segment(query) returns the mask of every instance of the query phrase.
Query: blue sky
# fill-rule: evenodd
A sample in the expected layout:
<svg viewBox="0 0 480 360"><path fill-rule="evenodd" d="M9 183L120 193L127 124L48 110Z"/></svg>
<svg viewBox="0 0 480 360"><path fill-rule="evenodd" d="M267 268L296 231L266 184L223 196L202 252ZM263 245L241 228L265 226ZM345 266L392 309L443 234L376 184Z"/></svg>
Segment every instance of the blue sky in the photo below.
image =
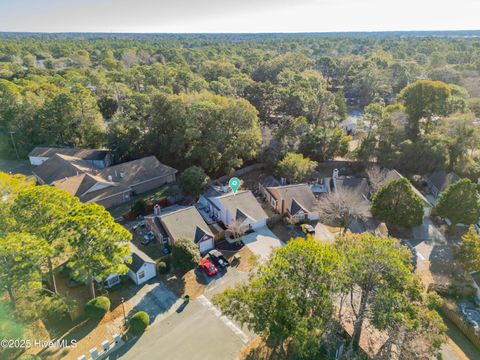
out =
<svg viewBox="0 0 480 360"><path fill-rule="evenodd" d="M480 29L480 0L296 0L103 0L0 0L0 31L78 32L299 32L354 31L416 30L445 30Z"/></svg>

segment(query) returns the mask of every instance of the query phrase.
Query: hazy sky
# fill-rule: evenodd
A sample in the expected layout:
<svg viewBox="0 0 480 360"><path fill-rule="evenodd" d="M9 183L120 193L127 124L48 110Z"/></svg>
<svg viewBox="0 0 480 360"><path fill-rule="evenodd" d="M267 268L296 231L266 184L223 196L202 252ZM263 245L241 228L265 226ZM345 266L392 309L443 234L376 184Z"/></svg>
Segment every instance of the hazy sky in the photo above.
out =
<svg viewBox="0 0 480 360"><path fill-rule="evenodd" d="M0 31L82 32L304 32L349 31L415 30L447 30L480 29L480 0L168 0L0 0Z"/></svg>

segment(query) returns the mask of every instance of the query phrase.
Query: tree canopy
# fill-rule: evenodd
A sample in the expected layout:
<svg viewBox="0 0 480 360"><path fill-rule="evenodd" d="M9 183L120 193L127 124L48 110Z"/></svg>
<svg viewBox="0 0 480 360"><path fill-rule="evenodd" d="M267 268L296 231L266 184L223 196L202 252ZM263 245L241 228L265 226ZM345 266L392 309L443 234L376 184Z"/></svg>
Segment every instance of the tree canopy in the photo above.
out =
<svg viewBox="0 0 480 360"><path fill-rule="evenodd" d="M386 223L408 228L419 225L423 222L424 206L422 199L414 191L410 182L405 177L392 181L378 190L373 196L371 210L373 215Z"/></svg>
<svg viewBox="0 0 480 360"><path fill-rule="evenodd" d="M477 222L480 216L480 202L478 196L477 186L468 179L461 179L453 184L449 185L440 195L436 203L435 209L437 214L448 219L455 225L461 223L467 225L473 224Z"/></svg>

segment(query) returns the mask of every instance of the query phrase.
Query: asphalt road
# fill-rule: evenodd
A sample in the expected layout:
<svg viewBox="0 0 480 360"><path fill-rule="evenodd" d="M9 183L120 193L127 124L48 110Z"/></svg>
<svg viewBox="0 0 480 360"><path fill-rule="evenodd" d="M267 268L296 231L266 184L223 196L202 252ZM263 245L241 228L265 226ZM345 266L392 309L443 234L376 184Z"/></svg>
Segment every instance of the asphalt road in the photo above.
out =
<svg viewBox="0 0 480 360"><path fill-rule="evenodd" d="M229 326L214 312L198 299L190 302L181 312L172 315L151 328L142 336L135 341L128 343L109 359L133 360L138 359L166 359L191 360L219 359L232 360L237 359L239 351L246 343L250 337L244 333L237 333Z"/></svg>
<svg viewBox="0 0 480 360"><path fill-rule="evenodd" d="M171 309L170 315L153 325L149 327L148 331L140 337L129 342L119 350L108 358L125 360L136 359L159 359L166 358L178 360L214 359L231 360L237 359L239 351L253 338L253 334L246 329L242 328L221 314L220 310L213 305L210 300L213 295L234 284L248 279L248 274L231 268L225 275L209 280L205 293L185 306L175 304L176 309Z"/></svg>

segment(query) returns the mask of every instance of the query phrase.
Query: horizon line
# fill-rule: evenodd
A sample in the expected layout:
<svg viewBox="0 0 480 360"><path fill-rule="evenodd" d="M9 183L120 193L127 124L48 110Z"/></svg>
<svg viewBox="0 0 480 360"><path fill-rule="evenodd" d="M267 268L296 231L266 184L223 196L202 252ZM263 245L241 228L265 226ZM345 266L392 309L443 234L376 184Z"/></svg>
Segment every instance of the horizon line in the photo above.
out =
<svg viewBox="0 0 480 360"><path fill-rule="evenodd" d="M448 32L452 33L459 32L480 32L480 28L476 29L447 29L441 30L437 29L431 30L416 30L412 29L408 30L352 30L345 31L343 30L337 31L284 31L276 32L278 31L266 32L139 32L107 31L20 31L0 30L0 34L81 34L108 34L157 35L246 35L291 34L338 34L361 33L397 33L401 32L406 33L420 32L426 33L431 32L444 33Z"/></svg>

